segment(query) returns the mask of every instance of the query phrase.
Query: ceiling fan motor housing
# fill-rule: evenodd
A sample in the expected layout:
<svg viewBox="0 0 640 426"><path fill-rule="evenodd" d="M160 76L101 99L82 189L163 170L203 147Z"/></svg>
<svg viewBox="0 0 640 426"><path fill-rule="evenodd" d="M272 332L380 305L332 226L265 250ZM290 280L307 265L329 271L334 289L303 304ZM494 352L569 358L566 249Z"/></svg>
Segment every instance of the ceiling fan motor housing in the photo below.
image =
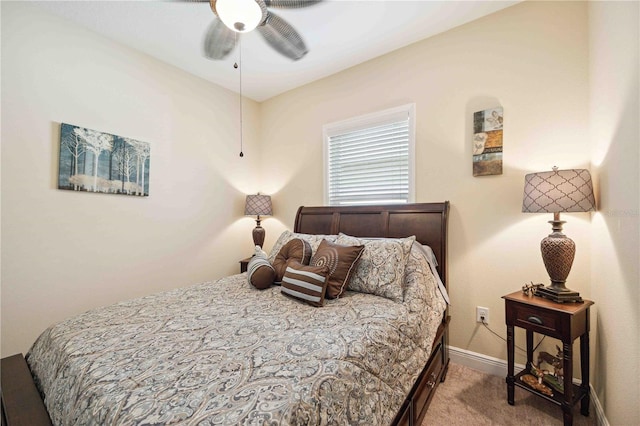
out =
<svg viewBox="0 0 640 426"><path fill-rule="evenodd" d="M210 0L209 2L213 11L228 28L236 32L242 33L251 31L264 22L267 16L267 7L263 0Z"/></svg>

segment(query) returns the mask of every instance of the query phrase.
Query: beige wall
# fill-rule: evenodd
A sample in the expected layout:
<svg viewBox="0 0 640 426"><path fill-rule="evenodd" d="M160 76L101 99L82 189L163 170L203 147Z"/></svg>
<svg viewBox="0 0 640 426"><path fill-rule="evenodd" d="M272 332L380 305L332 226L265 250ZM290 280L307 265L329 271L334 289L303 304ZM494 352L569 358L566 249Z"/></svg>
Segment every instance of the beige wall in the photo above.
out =
<svg viewBox="0 0 640 426"><path fill-rule="evenodd" d="M449 237L449 279L452 304L451 345L506 360L506 344L475 323L475 306L490 307L490 326L505 336L503 295L518 290L524 283L549 281L539 251L539 241L550 232L551 215L521 214L522 193L525 172L549 170L555 165L562 168L589 167L587 9L583 2L537 2L518 5L274 98L261 104L263 153L263 175L268 176L279 222L268 223L267 246L271 245L281 226L291 226L298 205L319 205L323 203L322 128L323 124L411 102L416 102L416 155L417 159L416 196L418 202L451 200ZM500 176L472 177L472 112L498 105L504 106L504 173ZM566 214L565 232L577 243L577 256L567 285L587 297L591 296L589 263L590 255L589 214Z"/></svg>
<svg viewBox="0 0 640 426"><path fill-rule="evenodd" d="M592 227L592 289L597 311L597 344L594 385L611 425L640 425L640 323L640 251L640 130L639 126L640 64L639 2L589 2L590 42L590 71L592 166L594 177L599 187L599 211L594 217Z"/></svg>
<svg viewBox="0 0 640 426"><path fill-rule="evenodd" d="M238 260L252 252L251 231L256 222L243 217L244 194L262 190L255 175L259 154L255 139L259 121L257 104L246 100L245 159L239 159L238 95L213 85L23 3L2 2L2 356L27 351L34 340L49 324L94 307L238 272ZM150 197L142 198L56 190L60 122L68 123L151 142Z"/></svg>

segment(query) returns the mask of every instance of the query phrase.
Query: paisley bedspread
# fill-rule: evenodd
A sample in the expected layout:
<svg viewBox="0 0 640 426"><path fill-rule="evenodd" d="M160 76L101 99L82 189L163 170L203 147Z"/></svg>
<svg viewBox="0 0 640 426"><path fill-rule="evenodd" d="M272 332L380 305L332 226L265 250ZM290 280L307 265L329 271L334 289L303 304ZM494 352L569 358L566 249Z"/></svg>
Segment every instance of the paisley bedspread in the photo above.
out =
<svg viewBox="0 0 640 426"><path fill-rule="evenodd" d="M340 299L327 301L324 307L316 308L282 295L278 286L260 292L249 285L244 274L149 296L90 311L50 327L38 339L28 354L27 359L54 425L115 425L182 424L186 425L285 424L299 425L322 424L352 424L383 425L391 422L429 356L433 340L445 306L429 268L415 258L413 267L406 266L404 303L399 303L369 294L348 292Z"/></svg>

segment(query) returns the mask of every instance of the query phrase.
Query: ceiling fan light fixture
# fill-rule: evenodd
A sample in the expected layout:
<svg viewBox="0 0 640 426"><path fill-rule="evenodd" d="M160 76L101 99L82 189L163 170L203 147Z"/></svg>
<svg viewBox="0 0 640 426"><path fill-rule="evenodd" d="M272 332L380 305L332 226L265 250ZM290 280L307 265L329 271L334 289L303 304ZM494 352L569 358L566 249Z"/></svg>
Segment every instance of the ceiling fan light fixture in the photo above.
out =
<svg viewBox="0 0 640 426"><path fill-rule="evenodd" d="M223 23L230 29L236 32L243 33L251 31L257 27L266 16L266 6L259 0L215 0L215 12Z"/></svg>

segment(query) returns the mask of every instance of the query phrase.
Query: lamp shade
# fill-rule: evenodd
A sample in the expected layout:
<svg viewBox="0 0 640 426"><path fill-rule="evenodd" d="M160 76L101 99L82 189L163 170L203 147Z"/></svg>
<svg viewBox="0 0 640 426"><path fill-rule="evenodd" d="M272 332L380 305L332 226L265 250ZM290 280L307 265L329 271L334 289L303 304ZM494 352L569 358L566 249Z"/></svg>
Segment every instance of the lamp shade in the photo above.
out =
<svg viewBox="0 0 640 426"><path fill-rule="evenodd" d="M247 195L246 199L245 210L244 215L268 216L273 214L272 207L271 197L268 195L255 194L257 195Z"/></svg>
<svg viewBox="0 0 640 426"><path fill-rule="evenodd" d="M535 213L586 212L595 210L595 201L590 173L585 169L577 169L559 170L555 169L550 171L527 174L525 178L522 212Z"/></svg>

